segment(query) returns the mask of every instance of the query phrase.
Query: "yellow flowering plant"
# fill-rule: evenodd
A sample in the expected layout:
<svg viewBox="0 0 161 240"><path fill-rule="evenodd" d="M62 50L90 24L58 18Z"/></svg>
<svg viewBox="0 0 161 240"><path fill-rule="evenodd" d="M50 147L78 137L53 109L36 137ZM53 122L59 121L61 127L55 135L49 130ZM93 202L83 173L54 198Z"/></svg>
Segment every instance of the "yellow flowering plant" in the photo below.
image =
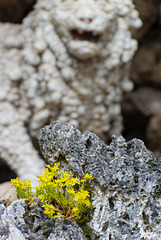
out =
<svg viewBox="0 0 161 240"><path fill-rule="evenodd" d="M24 198L28 200L30 200L35 197L35 195L33 191L32 190L33 188L31 184L31 181L29 180L25 182L20 181L18 178L18 177L15 179L11 179L12 187L15 187L16 189L17 194L17 198Z"/></svg>
<svg viewBox="0 0 161 240"><path fill-rule="evenodd" d="M60 163L56 163L52 168L50 165L46 165L45 171L43 175L37 175L38 179L40 182L40 186L32 187L30 179L25 183L21 181L17 178L11 180L12 186L16 188L18 198L24 198L30 201L31 200L36 197L40 198L42 200L44 211L49 217L53 219L62 217L66 219L75 219L80 222L88 218L88 215L86 215L86 210L91 206L90 197L90 192L85 188L87 180L93 179L93 177L87 174L80 180L79 178L73 177L66 171L62 172L59 168Z"/></svg>

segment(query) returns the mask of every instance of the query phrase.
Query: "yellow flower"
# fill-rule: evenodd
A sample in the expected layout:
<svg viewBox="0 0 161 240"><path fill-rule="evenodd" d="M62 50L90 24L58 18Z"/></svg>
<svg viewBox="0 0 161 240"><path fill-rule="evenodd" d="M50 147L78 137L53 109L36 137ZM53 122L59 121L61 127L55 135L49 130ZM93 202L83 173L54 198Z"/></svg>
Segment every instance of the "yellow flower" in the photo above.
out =
<svg viewBox="0 0 161 240"><path fill-rule="evenodd" d="M84 179L93 179L93 177L88 174L85 174L84 177Z"/></svg>
<svg viewBox="0 0 161 240"><path fill-rule="evenodd" d="M69 179L71 176L70 174L65 171L63 174L63 177L65 181Z"/></svg>
<svg viewBox="0 0 161 240"><path fill-rule="evenodd" d="M52 173L56 173L59 168L60 163L55 163L54 166L46 165L46 166Z"/></svg>
<svg viewBox="0 0 161 240"><path fill-rule="evenodd" d="M75 199L79 202L85 203L84 202L87 198L88 196L89 198L89 192L86 190L82 190L82 189L75 194Z"/></svg>
<svg viewBox="0 0 161 240"><path fill-rule="evenodd" d="M89 207L91 206L91 203L89 199L86 199L85 204L88 208Z"/></svg>
<svg viewBox="0 0 161 240"><path fill-rule="evenodd" d="M47 204L43 204L43 208L45 209L44 213L46 214L51 218L52 218L54 213L55 213L55 207L52 205Z"/></svg>
<svg viewBox="0 0 161 240"><path fill-rule="evenodd" d="M73 207L72 212L75 213L79 211L79 208L77 207Z"/></svg>
<svg viewBox="0 0 161 240"><path fill-rule="evenodd" d="M39 197L41 200L45 200L45 198L44 194L40 194Z"/></svg>
<svg viewBox="0 0 161 240"><path fill-rule="evenodd" d="M84 210L86 207L90 207L91 203L89 197L91 196L87 190L84 190L85 183L87 179L93 179L89 174L85 174L84 178L80 180L71 176L67 171L64 172L59 169L60 162L51 167L50 165L46 165L45 171L43 175L37 175L37 177L40 182L40 187L32 187L30 179L24 183L17 178L11 180L12 187L16 187L17 193L18 198L23 198L28 199L29 203L35 196L41 199L43 203L44 213L46 213L49 217L53 219L61 217L68 219L71 218L81 220L83 216ZM32 189L36 190L36 193L31 191ZM32 202L35 203L37 202Z"/></svg>
<svg viewBox="0 0 161 240"><path fill-rule="evenodd" d="M18 179L18 177L15 179L11 179L12 187L16 186L14 187L24 189L26 188L26 184Z"/></svg>
<svg viewBox="0 0 161 240"><path fill-rule="evenodd" d="M72 178L67 181L66 182L66 186L68 187L72 186L71 187L75 184L77 183L78 185L79 183L80 182L78 178Z"/></svg>
<svg viewBox="0 0 161 240"><path fill-rule="evenodd" d="M72 195L75 195L77 193L73 190L75 189L71 189L69 190L68 188L67 192Z"/></svg>

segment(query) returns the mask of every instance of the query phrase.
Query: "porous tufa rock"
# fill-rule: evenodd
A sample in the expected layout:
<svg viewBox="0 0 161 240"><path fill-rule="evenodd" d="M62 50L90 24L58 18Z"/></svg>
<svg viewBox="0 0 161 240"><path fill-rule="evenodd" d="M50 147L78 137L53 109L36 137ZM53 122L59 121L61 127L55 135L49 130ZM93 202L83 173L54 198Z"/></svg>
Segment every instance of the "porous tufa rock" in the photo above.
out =
<svg viewBox="0 0 161 240"><path fill-rule="evenodd" d="M17 200L13 202L12 201L11 205L7 206L5 201L0 201L0 239L3 240L16 240L14 239L21 240L31 239L50 240L63 240L67 239L80 240L84 240L86 239L83 235L82 229L74 222L69 220L60 219L52 220L45 214L43 214L43 210L41 201L36 200L37 204L30 205L24 200Z"/></svg>
<svg viewBox="0 0 161 240"><path fill-rule="evenodd" d="M28 203L24 200L20 200L13 201L8 207L6 201L0 200L0 238L3 240L27 239L56 240L67 240L65 239L80 240L90 239L109 240L113 239L118 240L144 240L160 240L161 232L161 188L160 184L161 176L161 159L156 159L152 153L147 149L142 141L138 139L134 139L128 142L121 136L119 137L113 136L111 143L107 145L100 140L95 134L88 132L83 134L72 125L57 121L41 129L39 137L39 141L42 152L48 162L52 165L56 162L60 162L60 169L68 170L75 176L80 177L87 173L92 174L95 178L91 181L90 190L92 206L89 212L89 220L85 222L82 228L73 220L66 220L62 218L53 220L43 213L42 203L40 199L35 199L37 204Z"/></svg>
<svg viewBox="0 0 161 240"><path fill-rule="evenodd" d="M1 88L0 95L0 116L3 116L3 121L0 125L0 152L1 156L20 177L25 180L28 176L23 173L30 170L32 175L36 174L31 169L41 169L43 163L33 147L30 137L33 139L37 138L39 129L46 124L56 120L72 123L82 131L89 130L95 133L104 140L108 140L112 134L120 135L122 128L121 103L123 92L132 90L132 84L128 77L129 68L130 62L137 48L137 43L131 36L131 32L132 28L137 28L141 23L137 13L131 0L122 1L118 0L105 0L101 1L89 0L68 1L54 0L38 0L33 10L23 21L21 25L18 24L0 23L0 84ZM14 132L15 136L14 140L12 133L7 133L7 144L6 141L6 133L11 127ZM23 132L19 138L19 132ZM5 109L9 107L11 111ZM32 168L27 166L32 164Z"/></svg>
<svg viewBox="0 0 161 240"><path fill-rule="evenodd" d="M92 240L98 238L101 240L108 240L112 239L119 240L132 240L137 239L160 240L161 232L161 189L160 185L161 177L161 159L156 159L154 155L147 149L142 141L138 139L133 139L127 143L122 136L119 137L113 136L111 143L107 145L100 140L95 134L88 132L83 134L71 124L67 124L57 121L45 127L40 131L39 140L40 148L45 158L50 165L54 165L55 162L60 162L60 168L65 169L77 176L81 177L86 173L91 174L94 178L92 185L92 203L93 211L87 224L88 228L88 234Z"/></svg>

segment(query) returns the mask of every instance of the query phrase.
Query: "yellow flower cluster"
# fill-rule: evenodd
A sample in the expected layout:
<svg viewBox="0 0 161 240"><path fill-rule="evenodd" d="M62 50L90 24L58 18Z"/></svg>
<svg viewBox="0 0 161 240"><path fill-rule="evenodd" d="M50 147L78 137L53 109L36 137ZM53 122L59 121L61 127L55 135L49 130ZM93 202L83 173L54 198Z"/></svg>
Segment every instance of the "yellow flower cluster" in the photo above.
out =
<svg viewBox="0 0 161 240"><path fill-rule="evenodd" d="M59 170L59 163L53 166L47 165L45 171L43 175L37 175L38 179L40 182L40 187L32 187L30 180L25 183L21 182L18 178L11 180L13 187L16 187L17 193L17 198L25 198L29 200L35 197L37 197L41 199L43 203L44 213L46 213L49 217L54 219L62 217L66 219L70 219L71 218L76 220L81 221L87 217L85 214L87 208L89 208L91 204L90 200L90 196L89 192L85 189L85 185L87 180L93 179L93 177L87 174L80 180L71 176L67 171L63 172ZM36 192L34 196L33 189L36 189Z"/></svg>
<svg viewBox="0 0 161 240"><path fill-rule="evenodd" d="M24 198L28 200L31 200L35 195L33 191L32 190L33 188L31 184L31 180L29 180L25 182L20 181L18 178L18 177L15 179L11 179L12 187L15 187L17 192L17 197L20 198Z"/></svg>

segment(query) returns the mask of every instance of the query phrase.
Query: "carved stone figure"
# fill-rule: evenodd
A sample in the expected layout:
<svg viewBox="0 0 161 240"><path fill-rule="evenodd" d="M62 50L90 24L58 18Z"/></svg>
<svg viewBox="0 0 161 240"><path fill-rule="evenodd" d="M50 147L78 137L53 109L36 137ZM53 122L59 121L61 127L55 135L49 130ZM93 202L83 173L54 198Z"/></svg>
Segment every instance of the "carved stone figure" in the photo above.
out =
<svg viewBox="0 0 161 240"><path fill-rule="evenodd" d="M35 6L33 11L26 17L21 25L15 24L0 24L0 137L0 157L7 162L14 171L23 179L33 176L33 172L43 168L44 163L40 158L32 144L31 140L36 139L39 131L41 127L48 123L58 119L64 122L70 122L83 131L89 130L95 133L104 140L108 140L112 134L120 134L122 130L122 119L120 106L123 92L132 90L132 83L128 80L129 64L137 47L137 43L131 36L131 30L140 26L141 22L131 0L122 1L118 0L80 0L76 1L72 0L39 0Z"/></svg>

